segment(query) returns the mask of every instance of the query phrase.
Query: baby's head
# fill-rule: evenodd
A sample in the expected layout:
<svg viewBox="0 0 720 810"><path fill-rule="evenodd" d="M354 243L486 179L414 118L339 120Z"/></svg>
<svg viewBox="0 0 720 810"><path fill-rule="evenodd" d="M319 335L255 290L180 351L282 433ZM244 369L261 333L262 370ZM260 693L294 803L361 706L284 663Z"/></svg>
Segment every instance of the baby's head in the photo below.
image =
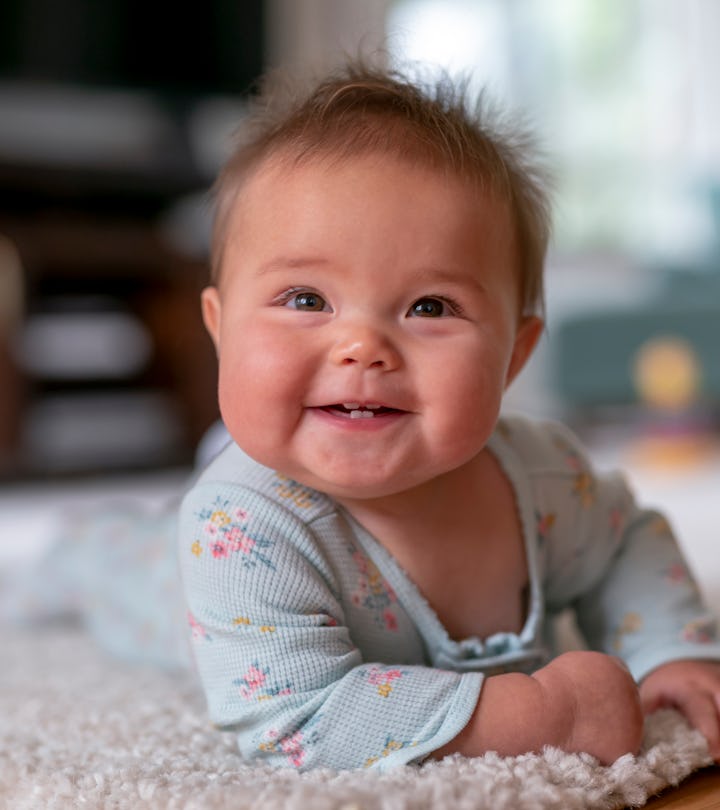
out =
<svg viewBox="0 0 720 810"><path fill-rule="evenodd" d="M339 499L381 497L410 490L467 464L481 453L497 421L503 392L530 356L541 329L542 271L549 227L548 203L541 174L529 165L521 142L502 137L472 116L448 81L428 92L393 75L352 67L289 106L268 95L263 115L255 115L218 181L213 256L213 285L203 292L204 319L219 353L219 399L224 422L238 445L260 463Z"/></svg>
<svg viewBox="0 0 720 810"><path fill-rule="evenodd" d="M530 134L509 122L504 122L498 113L484 107L482 97L472 106L462 84L454 84L447 76L423 86L395 72L370 68L361 64L351 64L303 93L285 76L270 77L242 129L241 135L215 186L215 210L211 262L213 283L220 277L231 214L249 176L265 162L279 158L289 167L315 161L339 161L362 155L378 154L452 175L474 185L509 210L517 263L514 269L519 283L521 312L540 314L543 310L543 269L550 231L550 204L547 174L535 161Z"/></svg>

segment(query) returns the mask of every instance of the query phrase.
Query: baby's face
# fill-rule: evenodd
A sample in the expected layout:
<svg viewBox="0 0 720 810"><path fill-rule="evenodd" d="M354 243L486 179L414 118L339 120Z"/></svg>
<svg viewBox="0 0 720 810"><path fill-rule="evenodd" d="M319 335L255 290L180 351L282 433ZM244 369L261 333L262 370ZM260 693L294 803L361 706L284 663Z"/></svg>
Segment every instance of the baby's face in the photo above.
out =
<svg viewBox="0 0 720 810"><path fill-rule="evenodd" d="M248 181L230 219L219 288L204 291L204 318L219 352L219 396L222 415L234 440L254 459L305 484L341 499L381 497L410 489L469 462L483 448L497 420L503 392L532 349L539 330L536 319L520 320L510 220L506 209L451 176L384 157L366 156L331 165L316 163L293 168L270 162Z"/></svg>

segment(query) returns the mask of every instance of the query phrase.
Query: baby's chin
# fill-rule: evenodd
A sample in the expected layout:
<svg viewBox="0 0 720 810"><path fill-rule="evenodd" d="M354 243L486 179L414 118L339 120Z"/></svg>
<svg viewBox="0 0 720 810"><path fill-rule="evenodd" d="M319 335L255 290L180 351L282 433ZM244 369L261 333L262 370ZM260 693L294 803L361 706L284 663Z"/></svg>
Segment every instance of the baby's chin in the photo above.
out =
<svg viewBox="0 0 720 810"><path fill-rule="evenodd" d="M378 499L392 496L410 488L409 482L397 480L373 474L358 474L357 470L345 475L318 475L306 470L292 468L288 473L278 468L277 472L290 478L305 486L318 491L340 502Z"/></svg>
<svg viewBox="0 0 720 810"><path fill-rule="evenodd" d="M273 470L280 475L341 502L378 499L386 498L412 488L419 483L405 472L400 475L386 475L376 468L363 470L361 464L352 465L342 469L328 469L315 470L270 453L254 452L250 449L242 448L248 455L261 464Z"/></svg>

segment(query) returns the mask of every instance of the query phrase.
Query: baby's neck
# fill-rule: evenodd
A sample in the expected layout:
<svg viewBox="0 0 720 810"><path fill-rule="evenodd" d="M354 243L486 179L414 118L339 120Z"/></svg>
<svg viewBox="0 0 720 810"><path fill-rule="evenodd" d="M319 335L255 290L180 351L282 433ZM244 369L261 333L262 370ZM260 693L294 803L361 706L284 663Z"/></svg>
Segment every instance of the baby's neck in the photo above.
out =
<svg viewBox="0 0 720 810"><path fill-rule="evenodd" d="M469 468L455 471L417 491L378 501L345 504L351 513L392 555L433 609L451 638L486 637L497 632L520 632L526 613L524 598L528 581L528 572L523 534L518 515L515 490L493 455L484 450Z"/></svg>
<svg viewBox="0 0 720 810"><path fill-rule="evenodd" d="M459 536L477 526L493 507L496 491L508 483L494 455L485 449L467 464L412 489L379 498L358 500L344 499L340 501L341 505L380 542L395 554L409 543L416 550L426 543L437 545L438 537Z"/></svg>

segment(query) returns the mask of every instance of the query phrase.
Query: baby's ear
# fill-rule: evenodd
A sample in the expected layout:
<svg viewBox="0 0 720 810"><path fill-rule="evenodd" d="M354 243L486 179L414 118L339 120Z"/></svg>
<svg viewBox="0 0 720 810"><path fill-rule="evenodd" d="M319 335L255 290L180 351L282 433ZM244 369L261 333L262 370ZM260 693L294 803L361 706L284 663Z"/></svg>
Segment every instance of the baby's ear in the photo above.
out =
<svg viewBox="0 0 720 810"><path fill-rule="evenodd" d="M505 386L507 388L523 368L529 359L536 346L544 328L544 321L536 316L524 316L521 320L517 330L513 352L509 363Z"/></svg>
<svg viewBox="0 0 720 810"><path fill-rule="evenodd" d="M219 352L219 342L221 319L221 303L218 288L211 285L203 290L201 296L201 304L203 320L206 328L212 339L215 346L216 352Z"/></svg>

